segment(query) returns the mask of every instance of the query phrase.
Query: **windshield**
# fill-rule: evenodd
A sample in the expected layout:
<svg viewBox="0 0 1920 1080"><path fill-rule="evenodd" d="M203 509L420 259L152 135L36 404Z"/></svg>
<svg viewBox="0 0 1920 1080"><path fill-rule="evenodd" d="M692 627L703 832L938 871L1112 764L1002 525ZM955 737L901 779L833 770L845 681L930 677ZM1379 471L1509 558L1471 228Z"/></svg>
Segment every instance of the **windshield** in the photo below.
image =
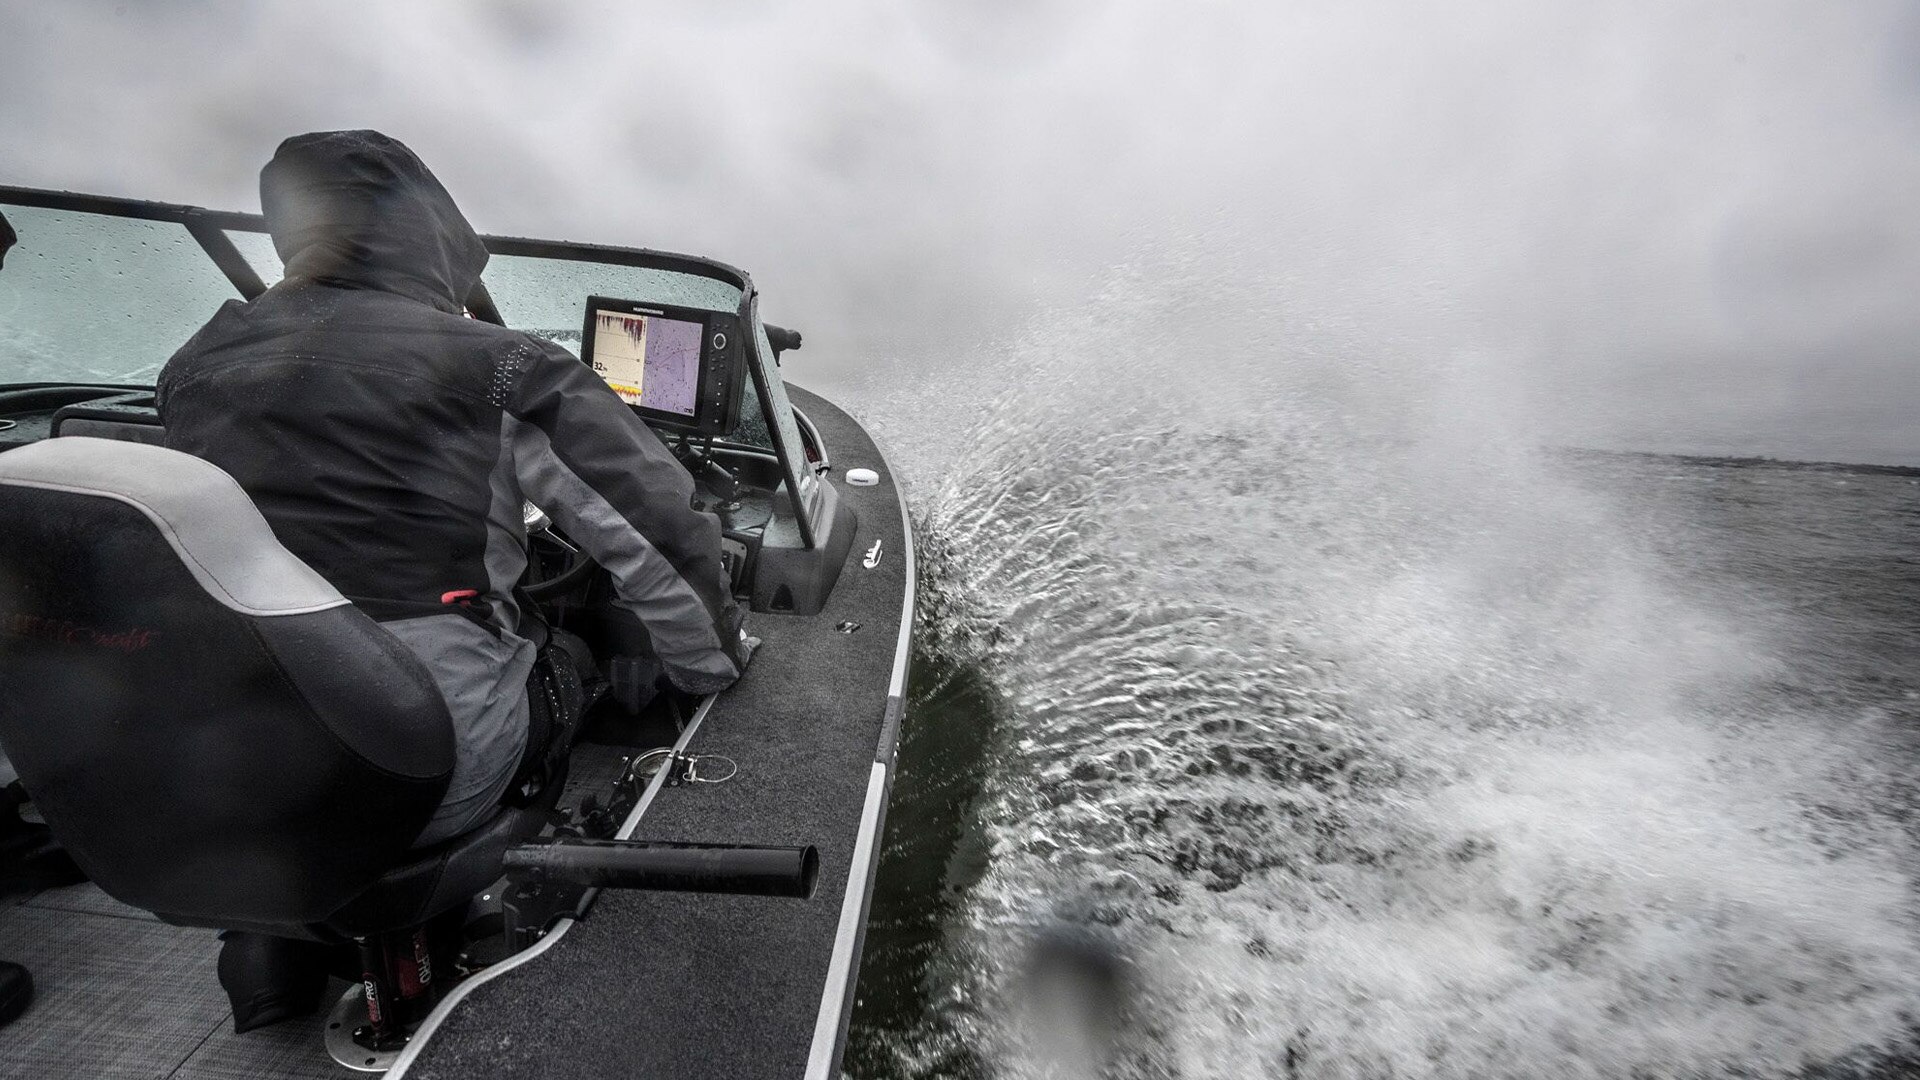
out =
<svg viewBox="0 0 1920 1080"><path fill-rule="evenodd" d="M235 214L125 199L0 187L0 209L19 237L0 268L0 382L152 386L166 361L226 302L254 295L282 279L283 268L259 215ZM768 341L743 273L710 260L635 249L483 236L490 255L480 291L469 298L477 313L553 342L578 357L588 296L740 314L752 328L738 422L729 436L715 443L778 457L808 544L819 497Z"/></svg>
<svg viewBox="0 0 1920 1080"><path fill-rule="evenodd" d="M7 204L3 210L21 238L0 271L0 381L153 384L166 360L226 301L239 298L238 291L184 224L72 210ZM701 274L588 259L497 253L491 256L483 280L505 325L552 341L578 356L585 297L599 295L726 312L739 311L743 295L738 285ZM283 267L269 236L258 229L229 227L218 231L268 287L282 279ZM768 451L775 445L757 394L747 392L731 443Z"/></svg>
<svg viewBox="0 0 1920 1080"><path fill-rule="evenodd" d="M164 362L226 301L238 298L238 292L185 227L176 223L45 208L6 205L3 212L19 237L0 270L0 380L15 382L125 383L151 385Z"/></svg>

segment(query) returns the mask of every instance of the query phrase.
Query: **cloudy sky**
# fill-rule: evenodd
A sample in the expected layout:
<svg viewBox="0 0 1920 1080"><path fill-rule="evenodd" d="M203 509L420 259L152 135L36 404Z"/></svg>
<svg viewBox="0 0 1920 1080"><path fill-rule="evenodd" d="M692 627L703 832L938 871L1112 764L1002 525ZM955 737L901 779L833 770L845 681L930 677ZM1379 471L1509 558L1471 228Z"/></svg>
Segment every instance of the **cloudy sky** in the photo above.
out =
<svg viewBox="0 0 1920 1080"><path fill-rule="evenodd" d="M972 362L1097 290L1113 269L1169 257L1215 264L1222 280L1251 280L1324 350L1391 339L1399 363L1467 368L1545 421L1552 442L1920 464L1920 5L1912 2L1552 2L1003 0L710 0L682 5L532 3L145 4L0 0L0 180L253 210L257 169L286 134L326 127L378 127L416 147L484 231L630 243L708 253L754 271L772 319L809 333L795 377L827 386Z"/></svg>

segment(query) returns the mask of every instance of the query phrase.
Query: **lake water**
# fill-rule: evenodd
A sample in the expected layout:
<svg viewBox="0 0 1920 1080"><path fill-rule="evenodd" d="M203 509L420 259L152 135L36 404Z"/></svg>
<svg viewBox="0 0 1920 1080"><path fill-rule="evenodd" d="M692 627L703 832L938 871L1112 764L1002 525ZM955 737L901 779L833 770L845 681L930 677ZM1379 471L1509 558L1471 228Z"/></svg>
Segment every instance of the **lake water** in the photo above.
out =
<svg viewBox="0 0 1920 1080"><path fill-rule="evenodd" d="M1274 408L1134 394L1166 383L1121 372L1097 391L1002 400L933 450L896 404L887 435L910 467L924 561L915 676L846 1067L853 1077L1584 1077L1906 1075L1920 1002L1920 922L1915 915L1915 740L1920 737L1920 476L1636 455L1535 452L1506 437L1460 437L1325 407Z"/></svg>

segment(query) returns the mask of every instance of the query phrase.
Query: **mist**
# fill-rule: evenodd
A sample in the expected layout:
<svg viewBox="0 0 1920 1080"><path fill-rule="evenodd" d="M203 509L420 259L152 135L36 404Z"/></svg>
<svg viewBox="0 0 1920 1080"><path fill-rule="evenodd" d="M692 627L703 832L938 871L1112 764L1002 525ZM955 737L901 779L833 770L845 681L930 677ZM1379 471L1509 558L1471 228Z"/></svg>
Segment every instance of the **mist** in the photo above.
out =
<svg viewBox="0 0 1920 1080"><path fill-rule="evenodd" d="M1295 3L732 3L677 8L626 4L0 4L0 181L254 210L256 172L284 136L321 127L377 127L416 147L483 231L652 246L714 255L754 273L770 319L809 335L788 375L824 390L873 388L980 365L1143 262L1181 261L1243 289L1247 321L1282 319L1297 343L1357 365L1388 364L1461 405L1460 424L1499 423L1543 444L1916 464L1920 253L1920 9L1910 3L1537 4Z"/></svg>

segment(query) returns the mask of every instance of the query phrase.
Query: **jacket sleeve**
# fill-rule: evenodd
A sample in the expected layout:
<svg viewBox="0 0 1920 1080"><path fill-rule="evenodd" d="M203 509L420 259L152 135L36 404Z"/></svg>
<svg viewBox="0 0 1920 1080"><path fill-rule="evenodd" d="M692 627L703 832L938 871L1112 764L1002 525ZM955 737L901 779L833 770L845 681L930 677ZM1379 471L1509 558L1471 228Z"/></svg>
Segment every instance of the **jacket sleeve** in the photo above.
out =
<svg viewBox="0 0 1920 1080"><path fill-rule="evenodd" d="M496 374L496 391L505 393L506 427L522 492L560 525L561 529L611 574L619 600L642 622L673 684L689 693L712 693L734 682L744 668L742 619L721 560L720 525L715 516L691 509L694 481L663 443L587 366L556 346L530 339Z"/></svg>

